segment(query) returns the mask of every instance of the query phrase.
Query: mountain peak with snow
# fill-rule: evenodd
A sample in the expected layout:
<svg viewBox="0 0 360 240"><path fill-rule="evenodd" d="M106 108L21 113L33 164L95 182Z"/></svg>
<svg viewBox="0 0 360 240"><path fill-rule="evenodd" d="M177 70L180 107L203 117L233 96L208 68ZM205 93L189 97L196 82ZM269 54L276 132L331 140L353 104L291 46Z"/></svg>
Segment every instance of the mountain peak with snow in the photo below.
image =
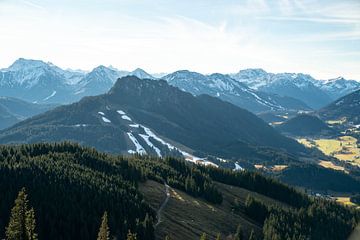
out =
<svg viewBox="0 0 360 240"><path fill-rule="evenodd" d="M144 70L140 68L136 68L135 70L129 73L129 75L135 76L141 79L155 79L155 78Z"/></svg>
<svg viewBox="0 0 360 240"><path fill-rule="evenodd" d="M12 71L17 71L26 69L44 67L48 67L50 66L46 63L40 60L36 60L21 58L19 58L11 65L6 69Z"/></svg>

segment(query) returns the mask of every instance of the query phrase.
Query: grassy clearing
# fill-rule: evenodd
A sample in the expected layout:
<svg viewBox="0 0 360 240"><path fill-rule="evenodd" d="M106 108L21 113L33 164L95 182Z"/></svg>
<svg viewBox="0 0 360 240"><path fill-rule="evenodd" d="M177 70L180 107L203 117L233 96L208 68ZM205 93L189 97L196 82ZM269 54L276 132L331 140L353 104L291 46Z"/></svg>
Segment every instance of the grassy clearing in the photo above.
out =
<svg viewBox="0 0 360 240"><path fill-rule="evenodd" d="M335 157L340 160L345 161L351 164L360 166L360 149L357 143L357 139L351 136L344 136L334 139L314 139L314 140L302 138L296 140L307 147L315 147L322 151L326 155Z"/></svg>
<svg viewBox="0 0 360 240"><path fill-rule="evenodd" d="M164 239L167 234L172 239L176 240L189 239L198 239L203 232L207 233L209 239L215 239L217 233L221 233L221 238L224 239L228 236L236 232L236 229L239 223L244 231L246 240L252 229L258 234L262 231L262 227L257 224L243 214L236 214L232 212L233 201L236 197L239 202L245 204L246 196L251 195L260 199L266 203L271 204L284 206L285 205L272 199L264 196L241 188L225 185L220 183L216 183L218 189L222 192L224 200L221 205L213 205L200 198L194 198L181 191L172 188L170 191L171 196L167 204L163 210L162 221L158 226L156 230L157 239ZM145 183L141 184L139 188L146 198L152 205L157 210L165 197L163 185L150 180Z"/></svg>
<svg viewBox="0 0 360 240"><path fill-rule="evenodd" d="M336 201L347 206L359 208L357 209L360 209L360 206L350 201L350 197L334 197Z"/></svg>
<svg viewBox="0 0 360 240"><path fill-rule="evenodd" d="M344 167L336 165L330 161L328 161L320 160L318 164L323 167L331 169L340 171L344 171L346 172Z"/></svg>
<svg viewBox="0 0 360 240"><path fill-rule="evenodd" d="M345 117L337 120L330 120L326 121L327 124L332 125L339 125L343 124L347 121Z"/></svg>

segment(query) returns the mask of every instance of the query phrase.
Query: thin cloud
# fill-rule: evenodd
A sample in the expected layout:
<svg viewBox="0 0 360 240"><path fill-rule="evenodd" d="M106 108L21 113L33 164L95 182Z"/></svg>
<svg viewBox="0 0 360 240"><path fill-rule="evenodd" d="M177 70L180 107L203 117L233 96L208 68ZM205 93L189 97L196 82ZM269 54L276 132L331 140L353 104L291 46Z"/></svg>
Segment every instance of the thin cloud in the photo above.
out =
<svg viewBox="0 0 360 240"><path fill-rule="evenodd" d="M27 0L21 0L21 2L22 2L28 6L29 6L36 9L42 10L46 10L45 7L44 7L41 5L31 1Z"/></svg>

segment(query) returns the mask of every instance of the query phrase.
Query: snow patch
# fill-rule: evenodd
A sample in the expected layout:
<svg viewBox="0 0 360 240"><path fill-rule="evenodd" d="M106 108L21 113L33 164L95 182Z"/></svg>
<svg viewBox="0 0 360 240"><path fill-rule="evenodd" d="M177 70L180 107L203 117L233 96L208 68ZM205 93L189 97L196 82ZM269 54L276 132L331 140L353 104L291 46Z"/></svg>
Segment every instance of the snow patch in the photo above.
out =
<svg viewBox="0 0 360 240"><path fill-rule="evenodd" d="M131 118L126 115L122 115L121 118L125 120L132 121Z"/></svg>
<svg viewBox="0 0 360 240"><path fill-rule="evenodd" d="M100 112L97 113L101 115L104 116L106 115L104 113L100 111Z"/></svg>
<svg viewBox="0 0 360 240"><path fill-rule="evenodd" d="M139 128L139 124L129 124L130 127L135 128Z"/></svg>
<svg viewBox="0 0 360 240"><path fill-rule="evenodd" d="M141 154L141 155L146 154L146 151L145 150L140 144L133 134L129 132L127 132L127 134L130 140L132 141L136 148L135 152ZM130 151L133 151L131 150L127 151L130 153Z"/></svg>
<svg viewBox="0 0 360 240"><path fill-rule="evenodd" d="M140 136L144 139L148 146L154 149L157 154L158 157L162 157L160 149L153 145L153 143L149 140L150 136L142 134L139 134L139 136Z"/></svg>
<svg viewBox="0 0 360 240"><path fill-rule="evenodd" d="M111 123L111 121L105 117L102 117L102 120L107 123Z"/></svg>
<svg viewBox="0 0 360 240"><path fill-rule="evenodd" d="M235 163L235 169L234 167L233 171L242 171L245 169L243 168L236 162Z"/></svg>
<svg viewBox="0 0 360 240"><path fill-rule="evenodd" d="M121 110L117 110L117 114L118 113L121 115L125 115L126 113L125 112Z"/></svg>

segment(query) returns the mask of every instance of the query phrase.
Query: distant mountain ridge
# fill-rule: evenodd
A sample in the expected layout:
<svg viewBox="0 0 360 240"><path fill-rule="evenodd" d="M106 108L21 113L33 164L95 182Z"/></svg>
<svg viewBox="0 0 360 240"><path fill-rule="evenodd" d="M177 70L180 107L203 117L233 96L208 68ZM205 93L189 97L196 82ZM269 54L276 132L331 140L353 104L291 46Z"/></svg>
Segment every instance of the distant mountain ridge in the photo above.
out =
<svg viewBox="0 0 360 240"><path fill-rule="evenodd" d="M339 120L343 119L348 123L350 123L354 125L359 125L360 123L360 90L358 90L339 99L333 102L327 106L319 110L318 113L323 119L328 120Z"/></svg>
<svg viewBox="0 0 360 240"><path fill-rule="evenodd" d="M281 73L277 74L269 73L261 69L246 69L234 74L221 74L217 73L206 75L185 70L164 75L164 74L157 75L166 80L172 85L196 95L203 94L208 94L225 100L254 112L259 112L271 110L293 110L298 111L321 108L334 100L360 88L360 82L338 78L324 81L315 79L308 75L300 73ZM119 70L111 66L107 67L101 65L88 72L77 70L64 70L48 62L20 58L7 68L0 70L0 96L13 97L36 103L71 103L79 100L85 96L91 96L105 93L113 86L117 79L124 76L131 75L144 79L159 79L139 68L131 72Z"/></svg>
<svg viewBox="0 0 360 240"><path fill-rule="evenodd" d="M7 68L0 70L0 96L5 96L17 98L27 101L37 103L71 103L79 100L85 96L91 96L101 94L107 92L114 84L117 79L127 75L131 75L153 79L154 77L139 68L131 72L118 70L112 67L106 67L101 65L88 72L77 70L64 70L51 63L47 63L40 60L33 60L20 58Z"/></svg>
<svg viewBox="0 0 360 240"><path fill-rule="evenodd" d="M289 97L282 97L278 95L261 92L252 89L247 86L246 85L235 80L228 75L217 73L207 75L203 75L199 73L182 70L166 75L162 79L166 80L169 84L179 88L184 91L189 92L196 96L196 95L207 94L229 102L253 112L259 112L273 110L290 110L294 111L303 110L311 110L307 105L300 101Z"/></svg>
<svg viewBox="0 0 360 240"><path fill-rule="evenodd" d="M309 75L300 73L278 73L276 74L267 72L262 69L244 69L235 74L231 74L231 77L253 89L269 93L274 93L283 96L289 96L301 100L309 106L315 109L323 107L336 99L359 89L360 89L360 82L352 80L346 80L343 78L339 78L331 80L317 80Z"/></svg>

